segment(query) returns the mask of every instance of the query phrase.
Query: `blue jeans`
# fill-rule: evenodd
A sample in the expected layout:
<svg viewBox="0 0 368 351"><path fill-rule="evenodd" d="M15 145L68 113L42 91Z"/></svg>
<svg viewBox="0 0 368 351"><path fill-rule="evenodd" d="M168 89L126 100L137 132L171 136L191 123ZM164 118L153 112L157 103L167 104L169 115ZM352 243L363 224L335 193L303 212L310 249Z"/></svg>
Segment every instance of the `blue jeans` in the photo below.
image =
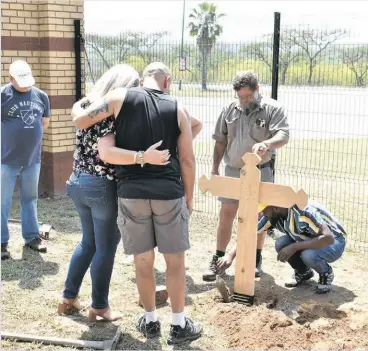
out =
<svg viewBox="0 0 368 351"><path fill-rule="evenodd" d="M110 283L116 250L120 239L120 233L117 226L117 199L116 182L100 177L78 172L72 174L67 182L67 192L73 201L81 219L82 231L82 239L75 249L70 262L68 273L63 294L64 298L71 299L77 297L84 276L90 265L92 266L90 270L92 283L92 307L98 309L103 309L109 306L108 297Z"/></svg>
<svg viewBox="0 0 368 351"><path fill-rule="evenodd" d="M331 268L328 263L331 263L339 259L342 255L345 249L346 241L343 236L335 237L335 242L331 245L323 248L317 249L308 249L296 252L288 261L291 266L297 271L301 273L306 272L310 268L314 269L317 273L322 274L329 272ZM295 242L290 236L284 235L276 240L275 248L278 253L283 248Z"/></svg>
<svg viewBox="0 0 368 351"><path fill-rule="evenodd" d="M34 238L39 236L39 228L37 214L38 186L40 171L40 162L26 167L5 165L1 164L1 243L8 243L9 239L9 233L8 224L17 176L19 176L19 191L21 207L21 215L22 233L25 243L31 242Z"/></svg>

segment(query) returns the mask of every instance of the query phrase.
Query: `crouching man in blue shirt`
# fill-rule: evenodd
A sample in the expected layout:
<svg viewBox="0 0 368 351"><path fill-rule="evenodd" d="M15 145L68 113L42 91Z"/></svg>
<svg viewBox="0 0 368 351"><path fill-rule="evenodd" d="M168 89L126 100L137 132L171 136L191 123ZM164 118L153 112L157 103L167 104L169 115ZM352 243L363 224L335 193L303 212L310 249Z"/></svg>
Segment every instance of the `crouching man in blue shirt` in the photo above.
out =
<svg viewBox="0 0 368 351"><path fill-rule="evenodd" d="M319 274L319 281L316 289L316 293L321 294L331 292L332 282L334 278L333 270L329 263L336 261L341 257L344 251L346 243L346 233L340 223L330 212L317 202L309 201L307 207L302 210L295 206L288 209L274 206L267 206L263 211L258 223L258 234L273 228L285 234L276 240L275 247L278 254L277 259L282 262L288 262L294 270L294 275L290 282L285 283L285 287L295 287L310 279L314 276L313 270ZM224 272L232 263L236 255L236 247L230 253L221 259L218 263L219 273Z"/></svg>

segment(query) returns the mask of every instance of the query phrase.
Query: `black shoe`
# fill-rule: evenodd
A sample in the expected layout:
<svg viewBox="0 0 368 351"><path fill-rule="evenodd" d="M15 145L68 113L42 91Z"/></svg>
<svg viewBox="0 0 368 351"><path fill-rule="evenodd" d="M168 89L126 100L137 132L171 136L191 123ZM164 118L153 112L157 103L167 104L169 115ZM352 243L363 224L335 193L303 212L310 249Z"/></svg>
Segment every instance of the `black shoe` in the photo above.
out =
<svg viewBox="0 0 368 351"><path fill-rule="evenodd" d="M8 250L8 244L6 243L2 243L1 246L1 260L9 259L10 257L10 252Z"/></svg>
<svg viewBox="0 0 368 351"><path fill-rule="evenodd" d="M328 273L322 274L319 275L319 281L315 291L318 294L324 294L330 292L332 288L332 283L334 278L334 274L332 269L330 266L330 270Z"/></svg>
<svg viewBox="0 0 368 351"><path fill-rule="evenodd" d="M304 282L310 279L314 276L314 272L309 268L306 272L302 273L295 271L295 272L291 281L290 282L286 282L285 285L287 287L296 287L303 283Z"/></svg>
<svg viewBox="0 0 368 351"><path fill-rule="evenodd" d="M217 263L219 259L219 256L215 255L214 255L210 263L208 270L207 270L203 273L203 277L202 277L204 281L215 281L216 279L216 275L218 274Z"/></svg>
<svg viewBox="0 0 368 351"><path fill-rule="evenodd" d="M199 338L201 336L202 332L202 328L200 324L191 320L190 318L185 317L185 319L186 323L184 328L178 325L171 325L171 326L167 342L168 342L169 345L176 344L191 340L195 340Z"/></svg>
<svg viewBox="0 0 368 351"><path fill-rule="evenodd" d="M255 277L257 278L261 276L262 272L262 256L260 253L258 256L257 254L256 260Z"/></svg>
<svg viewBox="0 0 368 351"><path fill-rule="evenodd" d="M28 242L25 246L30 248L34 250L39 252L46 253L47 251L47 249L45 245L42 245L42 241L40 237L37 237L32 240L33 241Z"/></svg>
<svg viewBox="0 0 368 351"><path fill-rule="evenodd" d="M147 324L146 322L145 313L138 318L138 319L136 323L136 327L138 331L142 333L146 338L153 338L161 335L161 326L159 320L155 322L151 322Z"/></svg>

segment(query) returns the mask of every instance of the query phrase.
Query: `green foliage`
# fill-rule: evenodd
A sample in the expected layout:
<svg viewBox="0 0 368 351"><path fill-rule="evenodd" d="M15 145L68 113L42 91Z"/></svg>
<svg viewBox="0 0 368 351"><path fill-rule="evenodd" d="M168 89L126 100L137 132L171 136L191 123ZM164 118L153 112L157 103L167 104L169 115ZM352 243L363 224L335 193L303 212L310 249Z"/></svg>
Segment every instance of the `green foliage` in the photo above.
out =
<svg viewBox="0 0 368 351"><path fill-rule="evenodd" d="M100 77L104 71L115 64L124 62L130 64L142 73L145 66L152 61L161 61L168 65L172 70L174 82L180 79L185 83L203 84L203 59L200 49L196 43L184 43L183 52L187 59L187 69L184 73L179 71L179 62L181 47L179 42L165 41L165 33L154 33L150 35L139 33L130 33L114 36L86 35L86 82L92 82ZM271 84L271 71L270 67L271 51L271 46L265 40L261 43L235 44L225 43L218 43L214 44L206 62L206 83L231 83L233 76L237 71L251 69L256 71L262 84ZM332 44L321 55L313 68L311 84L318 86L353 86L362 87L368 85L368 45L344 45ZM282 80L282 61L280 58L280 84L291 85L307 85L310 73L309 68L310 64L308 58L300 52L297 59L290 59L285 76L285 81ZM261 58L256 52L257 47L267 53L267 60ZM288 59L286 55L287 45L285 44L282 58L286 63ZM290 52L295 53L294 49Z"/></svg>
<svg viewBox="0 0 368 351"><path fill-rule="evenodd" d="M187 27L190 29L190 35L195 37L199 40L204 40L208 44L213 44L216 42L216 38L221 35L223 30L222 26L217 23L218 19L226 15L222 13L217 15L217 8L215 4L205 2L198 5L198 9L194 8L189 16L191 20Z"/></svg>

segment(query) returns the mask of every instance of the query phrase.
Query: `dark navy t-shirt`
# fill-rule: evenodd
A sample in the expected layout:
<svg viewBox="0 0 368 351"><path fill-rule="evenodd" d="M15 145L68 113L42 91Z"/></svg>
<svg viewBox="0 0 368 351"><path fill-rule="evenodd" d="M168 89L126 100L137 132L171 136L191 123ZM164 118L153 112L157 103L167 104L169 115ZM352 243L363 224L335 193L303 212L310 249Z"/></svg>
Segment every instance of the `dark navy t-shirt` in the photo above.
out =
<svg viewBox="0 0 368 351"><path fill-rule="evenodd" d="M49 99L46 93L37 88L33 87L27 92L23 93L17 91L10 83L1 88L1 163L13 166L27 166L41 162L41 152L43 132L42 121L42 117L50 117L50 104Z"/></svg>

